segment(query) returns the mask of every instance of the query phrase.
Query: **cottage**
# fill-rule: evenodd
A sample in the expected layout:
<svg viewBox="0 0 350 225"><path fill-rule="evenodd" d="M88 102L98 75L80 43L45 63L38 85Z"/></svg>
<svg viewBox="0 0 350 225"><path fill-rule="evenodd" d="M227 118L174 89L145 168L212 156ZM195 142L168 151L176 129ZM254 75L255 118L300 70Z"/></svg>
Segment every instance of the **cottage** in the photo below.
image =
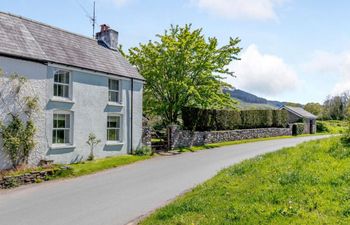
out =
<svg viewBox="0 0 350 225"><path fill-rule="evenodd" d="M304 123L304 133L307 134L312 134L316 133L316 122L317 116L316 116L300 107L283 106L282 109L282 110L286 110L288 113L288 122L291 124L301 122L299 123Z"/></svg>
<svg viewBox="0 0 350 225"><path fill-rule="evenodd" d="M38 22L10 14L0 12L0 68L6 73L17 73L26 77L35 89L34 91L39 98L41 110L36 122L37 129L36 142L36 148L30 158L30 163L35 164L42 160L52 160L56 163L71 163L86 159L89 154L89 147L86 143L89 133L94 133L102 142L96 147L95 152L96 157L104 157L119 154L127 154L142 146L142 98L144 79L138 72L118 51L118 32L111 29L106 25L101 25L101 31L96 34L96 39L90 38L73 33ZM10 166L0 147L0 170ZM0 105L0 114L2 109Z"/></svg>

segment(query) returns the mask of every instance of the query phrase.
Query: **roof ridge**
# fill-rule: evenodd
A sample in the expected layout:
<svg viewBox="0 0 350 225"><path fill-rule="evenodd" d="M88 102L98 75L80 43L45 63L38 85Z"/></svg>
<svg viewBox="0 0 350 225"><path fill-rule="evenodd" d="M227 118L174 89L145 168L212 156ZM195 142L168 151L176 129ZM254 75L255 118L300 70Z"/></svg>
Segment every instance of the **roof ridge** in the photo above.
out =
<svg viewBox="0 0 350 225"><path fill-rule="evenodd" d="M54 29L59 30L66 33L70 34L87 39L91 40L92 41L96 41L95 39L84 35L75 33L70 31L65 30L62 28L61 28L44 23L36 20L25 17L10 13L11 12L4 12L0 11L0 14L8 15L14 17L24 20L34 23L38 24Z"/></svg>

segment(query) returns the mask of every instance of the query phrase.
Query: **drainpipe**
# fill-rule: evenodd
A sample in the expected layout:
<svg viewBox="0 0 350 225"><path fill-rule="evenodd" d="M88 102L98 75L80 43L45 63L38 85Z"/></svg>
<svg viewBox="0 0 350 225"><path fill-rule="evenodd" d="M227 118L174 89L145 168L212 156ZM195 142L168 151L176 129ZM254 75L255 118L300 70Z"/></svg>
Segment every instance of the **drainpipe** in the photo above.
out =
<svg viewBox="0 0 350 225"><path fill-rule="evenodd" d="M131 102L130 100L131 104L131 115L130 120L131 124L130 131L131 139L130 137L131 143L131 154L133 154L133 106L134 84L134 80L135 79L131 78Z"/></svg>

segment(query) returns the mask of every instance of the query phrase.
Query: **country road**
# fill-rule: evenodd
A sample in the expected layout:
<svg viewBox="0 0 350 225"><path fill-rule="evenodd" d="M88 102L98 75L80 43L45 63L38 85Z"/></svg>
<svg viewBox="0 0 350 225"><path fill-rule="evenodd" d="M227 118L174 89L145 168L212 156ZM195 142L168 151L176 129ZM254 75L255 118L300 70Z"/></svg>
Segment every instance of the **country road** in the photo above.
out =
<svg viewBox="0 0 350 225"><path fill-rule="evenodd" d="M26 186L8 191L0 191L0 225L111 225L126 224L140 217L161 206L178 195L213 176L220 170L228 166L264 153L275 151L285 147L293 146L306 141L323 138L327 136L311 136L259 142L230 146L191 153L186 153L174 156L156 157L152 159L95 174L72 179L54 181L40 184Z"/></svg>

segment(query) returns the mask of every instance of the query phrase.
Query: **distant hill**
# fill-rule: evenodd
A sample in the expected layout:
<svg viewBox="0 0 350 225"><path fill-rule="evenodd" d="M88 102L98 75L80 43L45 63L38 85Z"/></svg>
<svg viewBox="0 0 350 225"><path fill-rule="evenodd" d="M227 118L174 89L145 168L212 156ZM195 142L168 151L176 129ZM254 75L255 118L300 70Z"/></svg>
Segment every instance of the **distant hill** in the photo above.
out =
<svg viewBox="0 0 350 225"><path fill-rule="evenodd" d="M235 99L241 103L238 106L238 108L243 109L276 109L281 107L285 105L298 106L302 106L301 104L297 103L284 102L268 100L264 98L256 96L256 95L237 89L227 89L223 91L225 92L223 93L229 93L231 97Z"/></svg>

